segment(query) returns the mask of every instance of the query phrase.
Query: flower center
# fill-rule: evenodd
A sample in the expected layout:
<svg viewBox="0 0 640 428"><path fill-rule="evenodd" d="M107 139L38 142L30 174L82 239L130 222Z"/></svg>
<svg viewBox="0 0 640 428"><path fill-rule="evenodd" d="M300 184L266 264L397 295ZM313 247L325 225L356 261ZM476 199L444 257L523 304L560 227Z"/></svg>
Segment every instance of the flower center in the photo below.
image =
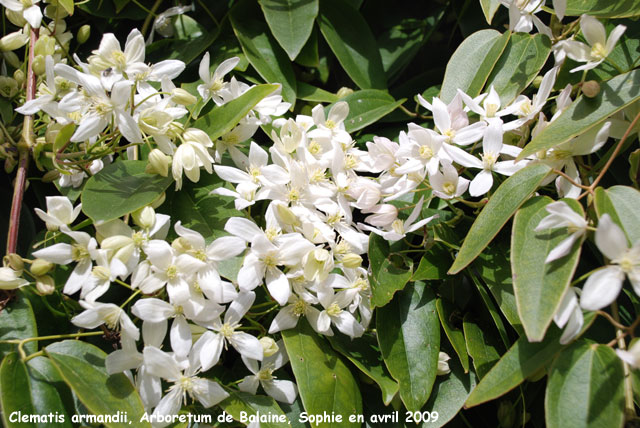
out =
<svg viewBox="0 0 640 428"><path fill-rule="evenodd" d="M354 282L352 287L357 289L361 291L365 291L369 289L369 284L367 280L363 278L359 278Z"/></svg>
<svg viewBox="0 0 640 428"><path fill-rule="evenodd" d="M166 276L170 279L174 279L176 278L178 274L178 270L177 266L173 265L171 265L167 268L166 272Z"/></svg>
<svg viewBox="0 0 640 428"><path fill-rule="evenodd" d="M333 120L329 119L325 122L325 127L329 129L334 129L336 126L337 125Z"/></svg>
<svg viewBox="0 0 640 428"><path fill-rule="evenodd" d="M271 253L270 253L265 256L263 263L269 268L275 268L277 265L277 259L275 255Z"/></svg>
<svg viewBox="0 0 640 428"><path fill-rule="evenodd" d="M309 143L308 147L308 151L313 155L317 155L321 153L322 153L322 147L317 141L313 140Z"/></svg>
<svg viewBox="0 0 640 428"><path fill-rule="evenodd" d="M342 311L342 310L337 303L332 303L326 310L327 314L330 316L338 316Z"/></svg>
<svg viewBox="0 0 640 428"><path fill-rule="evenodd" d="M73 244L71 250L71 255L73 260L77 262L81 261L89 257L89 253L87 249L84 247L78 244Z"/></svg>
<svg viewBox="0 0 640 428"><path fill-rule="evenodd" d="M271 368L263 368L258 372L257 376L258 380L263 381L268 381L273 379L273 369Z"/></svg>
<svg viewBox="0 0 640 428"><path fill-rule="evenodd" d="M106 325L109 329L114 330L115 330L118 324L119 316L120 318L121 309L118 308L117 310L113 310L106 313L104 319Z"/></svg>
<svg viewBox="0 0 640 428"><path fill-rule="evenodd" d="M147 241L147 237L141 232L137 231L132 234L132 240L135 246L140 247Z"/></svg>
<svg viewBox="0 0 640 428"><path fill-rule="evenodd" d="M298 300L294 303L293 308L293 314L298 317L302 316L306 313L306 309L308 305L306 301L305 302L302 298L298 298Z"/></svg>
<svg viewBox="0 0 640 428"><path fill-rule="evenodd" d="M106 281L110 280L110 270L104 267L100 266L97 266L92 269L92 275L101 280Z"/></svg>
<svg viewBox="0 0 640 428"><path fill-rule="evenodd" d="M420 157L424 159L431 159L433 156L433 151L429 146L425 145L421 146L420 145L419 151Z"/></svg>
<svg viewBox="0 0 640 428"><path fill-rule="evenodd" d="M125 54L121 51L116 51L112 52L111 57L113 63L117 68L124 69L126 66L126 62L127 62Z"/></svg>
<svg viewBox="0 0 640 428"><path fill-rule="evenodd" d="M402 220L398 219L397 219L393 221L391 226L393 231L397 233L397 234L404 235L404 223Z"/></svg>
<svg viewBox="0 0 640 428"><path fill-rule="evenodd" d="M499 106L496 104L490 103L485 106L485 116L488 117L494 117L494 116L498 110Z"/></svg>
<svg viewBox="0 0 640 428"><path fill-rule="evenodd" d="M633 269L635 264L633 260L627 255L623 256L623 257L618 264L626 274L630 274Z"/></svg>
<svg viewBox="0 0 640 428"><path fill-rule="evenodd" d="M212 82L209 88L211 92L216 92L220 90L224 87L224 84L222 78L218 78Z"/></svg>
<svg viewBox="0 0 640 428"><path fill-rule="evenodd" d="M497 155L496 155L492 153L487 153L481 155L483 163L483 168L486 170L492 170L497 159Z"/></svg>
<svg viewBox="0 0 640 428"><path fill-rule="evenodd" d="M596 60L600 60L604 59L607 55L606 49L604 45L598 42L592 46L591 53L592 58Z"/></svg>
<svg viewBox="0 0 640 428"><path fill-rule="evenodd" d="M454 195L456 190L456 184L452 182L448 181L450 182L445 182L443 185L443 191L448 195Z"/></svg>
<svg viewBox="0 0 640 428"><path fill-rule="evenodd" d="M235 329L235 328L227 323L226 323L221 327L220 332L224 337L228 339L232 337L234 333Z"/></svg>

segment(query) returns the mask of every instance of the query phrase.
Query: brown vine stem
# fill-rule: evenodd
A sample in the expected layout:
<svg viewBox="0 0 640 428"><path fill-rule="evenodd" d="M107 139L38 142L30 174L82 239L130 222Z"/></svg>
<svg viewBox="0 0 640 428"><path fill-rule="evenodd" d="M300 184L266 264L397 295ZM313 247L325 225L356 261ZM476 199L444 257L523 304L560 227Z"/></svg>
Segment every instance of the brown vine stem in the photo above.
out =
<svg viewBox="0 0 640 428"><path fill-rule="evenodd" d="M599 183L603 177L605 173L610 167L614 160L622 149L622 147L634 128L636 124L640 118L640 113L638 113L628 127L625 133L618 143L610 157L592 184L588 187L589 188L576 199L579 200L588 194L592 194Z"/></svg>
<svg viewBox="0 0 640 428"><path fill-rule="evenodd" d="M21 208L25 189L27 172L28 168L31 149L34 143L33 134L33 129L34 121L33 116L27 114L24 118L21 138L17 146L19 154L18 168L15 179L9 225L7 244L7 253L15 253L17 248L18 236ZM38 29L31 28L30 33L30 40L27 75L26 101L34 100L36 92L36 76L33 70L34 50L35 44L38 38Z"/></svg>

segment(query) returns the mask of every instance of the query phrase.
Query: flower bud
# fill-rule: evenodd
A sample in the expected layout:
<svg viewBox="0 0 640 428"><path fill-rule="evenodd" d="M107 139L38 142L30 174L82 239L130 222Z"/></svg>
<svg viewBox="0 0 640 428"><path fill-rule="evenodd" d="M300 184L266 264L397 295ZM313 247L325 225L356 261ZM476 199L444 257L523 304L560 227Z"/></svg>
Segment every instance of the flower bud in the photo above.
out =
<svg viewBox="0 0 640 428"><path fill-rule="evenodd" d="M32 66L34 73L39 76L44 74L46 72L46 68L45 57L41 55L37 55L36 57L35 55Z"/></svg>
<svg viewBox="0 0 640 428"><path fill-rule="evenodd" d="M287 225L292 226L299 226L300 222L297 216L284 204L278 203L276 206L276 212L277 216L281 221Z"/></svg>
<svg viewBox="0 0 640 428"><path fill-rule="evenodd" d="M20 277L19 272L15 271L10 267L0 267L0 290L9 290L18 288L28 284L28 281Z"/></svg>
<svg viewBox="0 0 640 428"><path fill-rule="evenodd" d="M24 264L22 259L19 255L15 253L12 253L5 256L3 262L4 260L5 265L9 266L13 269L17 271L22 271L24 268Z"/></svg>
<svg viewBox="0 0 640 428"><path fill-rule="evenodd" d="M439 352L437 367L437 375L445 375L451 372L448 362L450 360L450 356L444 352Z"/></svg>
<svg viewBox="0 0 640 428"><path fill-rule="evenodd" d="M10 77L4 76L0 76L0 95L6 98L10 98L14 96L18 91L18 84L16 80Z"/></svg>
<svg viewBox="0 0 640 428"><path fill-rule="evenodd" d="M188 106L196 103L197 99L196 97L187 91L181 88L177 88L172 91L172 100L176 103L184 106Z"/></svg>
<svg viewBox="0 0 640 428"><path fill-rule="evenodd" d="M36 288L37 292L41 295L48 295L52 294L55 290L55 283L52 277L48 275L38 276L36 279Z"/></svg>
<svg viewBox="0 0 640 428"><path fill-rule="evenodd" d="M171 242L171 247L179 253L185 253L191 250L192 248L191 244L184 238L183 237L179 237L175 239Z"/></svg>
<svg viewBox="0 0 640 428"><path fill-rule="evenodd" d="M333 255L326 250L321 248L317 248L310 251L303 257L302 263L304 267L304 276L307 281L319 280L322 281L327 278L328 274L334 267Z"/></svg>
<svg viewBox="0 0 640 428"><path fill-rule="evenodd" d="M49 183L54 181L60 177L60 172L56 170L51 170L44 174L43 178L42 176L42 181L46 183Z"/></svg>
<svg viewBox="0 0 640 428"><path fill-rule="evenodd" d="M4 60L13 67L15 68L19 68L22 64L21 60L18 57L13 51L8 51L3 53Z"/></svg>
<svg viewBox="0 0 640 428"><path fill-rule="evenodd" d="M53 55L55 52L55 39L47 35L41 35L38 39L35 45L34 54L37 56L41 56L45 57L48 55Z"/></svg>
<svg viewBox="0 0 640 428"><path fill-rule="evenodd" d="M82 44L86 42L90 36L91 27L87 24L85 24L79 28L76 38L79 44Z"/></svg>
<svg viewBox="0 0 640 428"><path fill-rule="evenodd" d="M353 89L346 87L341 87L337 92L336 94L338 98L342 98L347 96L353 93L354 92Z"/></svg>
<svg viewBox="0 0 640 428"><path fill-rule="evenodd" d="M144 171L149 174L157 174L166 177L168 176L169 166L171 162L171 157L164 154L161 150L157 149L153 149L149 154L148 159L148 163Z"/></svg>
<svg viewBox="0 0 640 428"><path fill-rule="evenodd" d="M342 259L342 263L344 267L349 268L357 268L361 266L363 260L361 256L357 254L353 253L347 253Z"/></svg>
<svg viewBox="0 0 640 428"><path fill-rule="evenodd" d="M162 205L164 202L166 198L166 193L164 192L150 204L151 207L155 209Z"/></svg>
<svg viewBox="0 0 640 428"><path fill-rule="evenodd" d="M389 226L397 218L398 212L397 208L390 204L383 204L375 207L366 211L366 213L373 213L365 218L365 222L377 227L382 227Z"/></svg>
<svg viewBox="0 0 640 428"><path fill-rule="evenodd" d="M14 71L13 77L16 81L18 84L18 86L22 86L25 81L25 73L20 69L18 69Z"/></svg>
<svg viewBox="0 0 640 428"><path fill-rule="evenodd" d="M50 272L54 268L54 264L45 260L36 258L33 262L30 267L30 272L36 276L43 276Z"/></svg>
<svg viewBox="0 0 640 428"><path fill-rule="evenodd" d="M12 33L8 34L0 39L0 51L12 51L22 47L29 41L29 37L21 31L17 31Z"/></svg>
<svg viewBox="0 0 640 428"><path fill-rule="evenodd" d="M584 82L582 86L582 91L585 96L589 98L593 98L598 95L600 91L600 87L599 83L593 80L589 80L589 81Z"/></svg>
<svg viewBox="0 0 640 428"><path fill-rule="evenodd" d="M142 208L133 212L132 217L136 224L144 229L148 229L152 228L155 223L156 218L154 209L150 206L146 206Z"/></svg>
<svg viewBox="0 0 640 428"><path fill-rule="evenodd" d="M279 348L275 340L270 337L264 336L266 337L262 337L259 341L262 346L263 350L263 356L265 357L269 357L273 355L277 352L278 352Z"/></svg>

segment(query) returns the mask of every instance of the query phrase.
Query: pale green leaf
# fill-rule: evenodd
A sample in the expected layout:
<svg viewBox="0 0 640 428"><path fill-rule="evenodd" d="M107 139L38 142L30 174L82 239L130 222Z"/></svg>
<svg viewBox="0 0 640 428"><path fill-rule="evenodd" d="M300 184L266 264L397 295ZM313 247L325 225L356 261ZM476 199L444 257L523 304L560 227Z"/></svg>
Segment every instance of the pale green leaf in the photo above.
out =
<svg viewBox="0 0 640 428"><path fill-rule="evenodd" d="M378 235L371 234L369 241L368 258L369 256L371 271L370 280L372 296L370 301L374 307L382 307L391 301L395 292L402 289L410 279L412 275L411 269L407 270L400 268L393 264L389 258L390 251L388 242Z"/></svg>
<svg viewBox="0 0 640 428"><path fill-rule="evenodd" d="M567 8L565 14L567 16L580 16L584 14L600 18L617 18L637 16L640 15L640 1L636 0L617 0L613 1L609 0L567 0Z"/></svg>
<svg viewBox="0 0 640 428"><path fill-rule="evenodd" d="M36 321L30 301L24 297L20 292L15 299L7 304L0 313L0 325L5 327L0 329L0 341L19 339L24 339L38 336ZM0 359L12 351L17 351L17 344L8 344L0 343ZM27 353L32 353L37 351L37 342L34 341L26 343L23 347Z"/></svg>
<svg viewBox="0 0 640 428"><path fill-rule="evenodd" d="M270 30L280 45L287 53L289 57L292 61L296 58L305 44L311 34L314 22L318 12L318 0L260 0L259 2Z"/></svg>
<svg viewBox="0 0 640 428"><path fill-rule="evenodd" d="M607 189L597 188L595 194L595 207L599 217L606 213L609 214L614 222L621 226L627 237L629 245L633 245L640 241L640 192L632 187L617 185Z"/></svg>
<svg viewBox="0 0 640 428"><path fill-rule="evenodd" d="M346 131L351 133L359 130L375 122L390 113L403 103L406 99L402 99L397 101L385 91L371 89L367 89L353 92L339 100L349 103L349 113L344 122ZM331 106L325 109L329 111Z"/></svg>
<svg viewBox="0 0 640 428"><path fill-rule="evenodd" d="M245 421L253 416L262 415L267 415L271 418L277 417L283 422L260 422L260 427L269 428L277 428L289 424L286 416L275 400L269 396L259 395L255 395L240 391L233 391L227 398L218 404L221 408L239 422L243 415Z"/></svg>
<svg viewBox="0 0 640 428"><path fill-rule="evenodd" d="M496 12L500 5L500 0L480 0L481 8L482 6L483 13L488 24L491 24L493 18Z"/></svg>

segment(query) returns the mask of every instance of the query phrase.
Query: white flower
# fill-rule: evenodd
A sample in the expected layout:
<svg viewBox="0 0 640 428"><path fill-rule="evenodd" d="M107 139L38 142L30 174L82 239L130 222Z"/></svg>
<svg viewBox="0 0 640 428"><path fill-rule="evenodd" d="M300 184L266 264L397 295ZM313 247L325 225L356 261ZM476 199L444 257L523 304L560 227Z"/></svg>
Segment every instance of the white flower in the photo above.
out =
<svg viewBox="0 0 640 428"><path fill-rule="evenodd" d="M581 306L587 310L598 310L612 303L617 297L622 288L625 275L631 283L636 294L640 296L640 242L635 242L630 249L627 245L627 240L623 231L613 222L608 214L604 214L600 219L595 235L596 246L612 263L590 275L584 286L581 298Z"/></svg>
<svg viewBox="0 0 640 428"><path fill-rule="evenodd" d="M569 40L562 42L562 48L568 57L579 62L585 62L587 63L571 70L573 72L592 69L598 66L613 50L616 44L626 29L625 25L619 25L614 28L607 39L605 26L595 18L587 15L582 15L580 21L581 30L589 45L573 40Z"/></svg>
<svg viewBox="0 0 640 428"><path fill-rule="evenodd" d="M40 8L37 4L40 0L0 0L0 3L6 8L11 11L21 13L25 19L33 29L39 29L40 27L43 15Z"/></svg>
<svg viewBox="0 0 640 428"><path fill-rule="evenodd" d="M61 226L66 226L72 223L80 213L82 204L79 204L74 208L70 200L65 196L48 196L46 199L47 211L46 213L39 208L35 208L35 212L42 220L46 222L46 226L48 230L53 231L57 230Z"/></svg>
<svg viewBox="0 0 640 428"><path fill-rule="evenodd" d="M437 375L445 375L449 373L450 373L451 369L450 369L448 361L450 360L450 356L447 353L443 352L439 352L438 358L437 369Z"/></svg>
<svg viewBox="0 0 640 428"><path fill-rule="evenodd" d="M29 282L19 276L19 273L10 267L0 267L0 290L9 290L18 288L29 284Z"/></svg>
<svg viewBox="0 0 640 428"><path fill-rule="evenodd" d="M506 109L520 118L505 125L506 128L513 129L520 127L536 117L545 105L553 88L559 68L555 67L545 73L537 93L533 97L531 101L527 96L523 95L518 96L511 106Z"/></svg>
<svg viewBox="0 0 640 428"><path fill-rule="evenodd" d="M188 179L194 182L198 182L200 177L200 167L204 167L209 174L213 173L212 165L214 161L206 149L213 146L213 142L205 132L196 128L189 128L182 134L183 142L178 148L173 156L172 167L172 173L173 177L176 182L176 191L182 187L182 176L183 170Z"/></svg>
<svg viewBox="0 0 640 428"><path fill-rule="evenodd" d="M582 328L584 321L582 311L579 304L576 292L574 287L569 287L563 297L553 318L557 326L561 328L565 327L562 335L559 341L562 344L566 344L575 338Z"/></svg>
<svg viewBox="0 0 640 428"><path fill-rule="evenodd" d="M550 251L544 263L548 263L559 259L567 255L573 247L574 243L586 233L588 224L586 220L569 207L567 203L563 201L557 201L547 205L545 208L550 214L542 219L535 229L536 232L553 228L567 228L571 235L565 239Z"/></svg>
<svg viewBox="0 0 640 428"><path fill-rule="evenodd" d="M221 95L229 84L223 81L225 75L229 73L239 62L239 57L233 57L222 62L211 75L209 70L210 64L210 57L209 52L206 52L201 61L199 67L199 75L203 82L197 88L199 94L201 95L205 102L211 99L218 105L223 104L223 99Z"/></svg>
<svg viewBox="0 0 640 428"><path fill-rule="evenodd" d="M309 318L310 322L316 331L328 336L332 336L331 324L333 323L338 329L342 333L347 335L352 338L360 337L364 332L364 328L346 308L352 303L353 295L349 290L343 290L334 294L333 289L329 287L325 287L318 292L318 298L324 309L319 315L316 320Z"/></svg>
<svg viewBox="0 0 640 428"><path fill-rule="evenodd" d="M312 115L316 128L308 133L308 138L328 141L333 140L342 144L349 144L351 141L351 137L345 130L344 121L348 115L349 111L349 106L347 102L343 101L339 101L332 106L326 119L323 105L316 105L312 110Z"/></svg>
<svg viewBox="0 0 640 428"><path fill-rule="evenodd" d="M512 31L529 33L535 25L539 32L546 35L551 38L552 36L551 30L547 26L543 24L541 20L534 15L541 10L545 0L500 0L501 3L509 9L509 29Z"/></svg>
<svg viewBox="0 0 640 428"><path fill-rule="evenodd" d="M461 95L457 93L453 100L447 105L437 97L433 97L431 105L420 95L417 96L420 104L432 112L436 129L446 138L445 143L454 143L458 145L469 145L479 140L483 135L486 124L482 121L477 122L470 125L468 119L467 115L463 108Z"/></svg>
<svg viewBox="0 0 640 428"><path fill-rule="evenodd" d="M620 359L621 359L632 367L636 369L640 368L640 341L636 340L627 350L616 349L616 352Z"/></svg>
<svg viewBox="0 0 640 428"><path fill-rule="evenodd" d="M455 168L450 161L442 160L442 174L439 170L429 178L433 191L434 195L444 199L449 199L461 196L467 189L469 185L469 180L459 176Z"/></svg>
<svg viewBox="0 0 640 428"><path fill-rule="evenodd" d="M70 321L77 326L85 328L92 329L104 324L111 330L119 330L122 334L126 334L128 337L137 341L139 337L139 330L131 320L124 310L113 304L96 302L91 303L80 300L79 303L85 310Z"/></svg>
<svg viewBox="0 0 640 428"><path fill-rule="evenodd" d="M101 72L101 80L107 90L111 90L113 84L123 79L133 66L139 64L143 65L145 54L145 45L143 37L139 30L133 29L129 34L126 41L124 51L121 48L120 43L113 33L104 34L101 41L98 49L93 51L93 55L88 58L88 62L95 71Z"/></svg>
<svg viewBox="0 0 640 428"><path fill-rule="evenodd" d="M406 234L411 233L419 229L434 219L438 217L437 215L432 216L421 220L417 222L415 222L421 214L424 197L421 197L420 199L409 216L406 220L396 219L391 223L390 230L386 231L381 231L373 227L367 225L359 224L362 229L370 231L381 236L386 240L394 242L399 240L406 236Z"/></svg>
<svg viewBox="0 0 640 428"><path fill-rule="evenodd" d="M280 380L273 376L273 372L286 364L290 360L284 350L282 341L279 341L278 351L272 355L264 358L261 365L255 360L242 356L242 360L253 375L245 376L243 380L238 384L238 388L242 391L248 392L252 394L256 394L259 384L268 395L278 401L290 404L294 402L297 395L297 388L294 382L286 380Z"/></svg>

